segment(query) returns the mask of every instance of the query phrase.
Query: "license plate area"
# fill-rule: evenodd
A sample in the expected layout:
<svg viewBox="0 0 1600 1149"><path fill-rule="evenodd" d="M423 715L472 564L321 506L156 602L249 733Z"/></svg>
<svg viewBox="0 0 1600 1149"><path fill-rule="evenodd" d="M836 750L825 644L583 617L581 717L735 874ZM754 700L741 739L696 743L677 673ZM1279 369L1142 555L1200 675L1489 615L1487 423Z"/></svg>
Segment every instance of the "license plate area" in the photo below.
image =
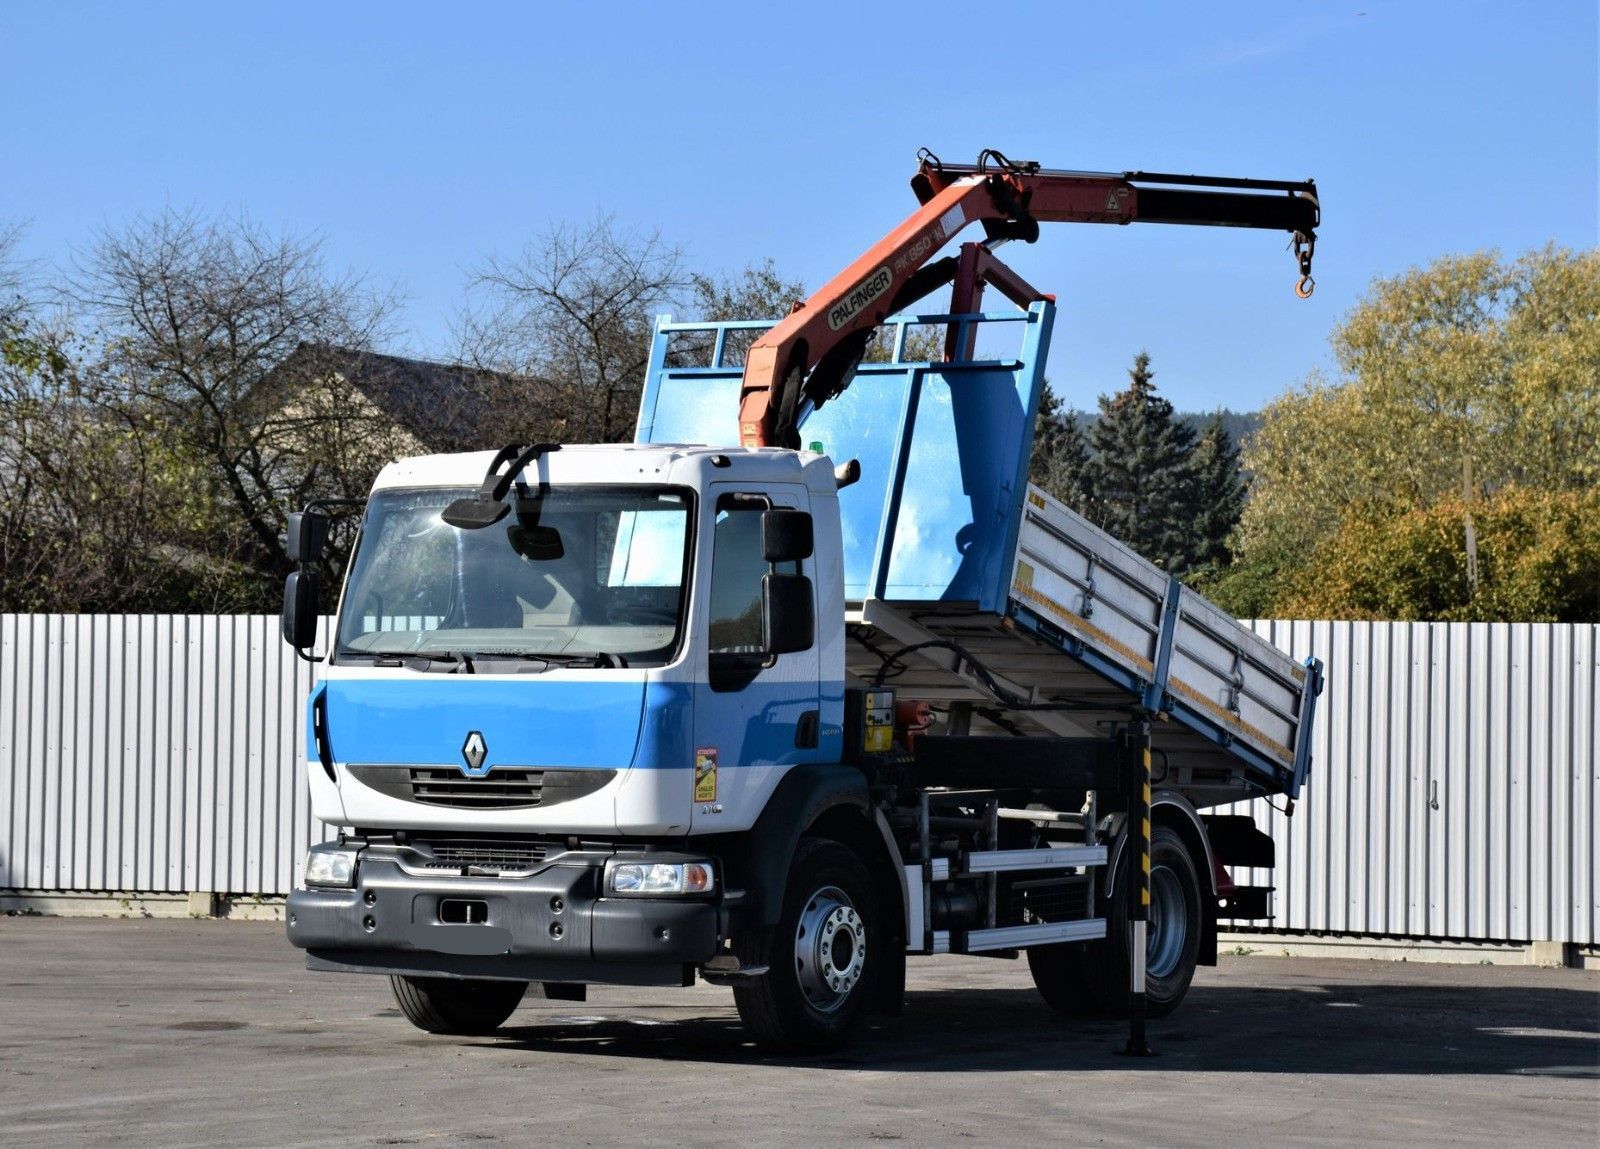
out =
<svg viewBox="0 0 1600 1149"><path fill-rule="evenodd" d="M438 908L438 920L445 924L468 925L486 925L488 921L488 905L487 900L451 898L440 900Z"/></svg>

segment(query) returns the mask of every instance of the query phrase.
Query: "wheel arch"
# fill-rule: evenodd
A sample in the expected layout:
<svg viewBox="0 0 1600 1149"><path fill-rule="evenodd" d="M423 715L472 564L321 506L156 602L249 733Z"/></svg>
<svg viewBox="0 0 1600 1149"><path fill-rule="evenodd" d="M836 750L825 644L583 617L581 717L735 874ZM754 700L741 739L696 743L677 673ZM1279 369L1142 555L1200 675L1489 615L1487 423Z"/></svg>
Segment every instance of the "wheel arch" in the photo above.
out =
<svg viewBox="0 0 1600 1149"><path fill-rule="evenodd" d="M840 832L859 833L855 825L870 828L870 800L864 776L856 769L847 766L809 764L792 767L780 781L749 831L720 840L730 888L742 888L746 893L738 909L738 924L760 926L775 925L780 915L788 871L800 838L815 826L840 827Z"/></svg>
<svg viewBox="0 0 1600 1149"><path fill-rule="evenodd" d="M825 837L840 843L861 857L873 880L882 915L892 934L883 947L878 986L878 1008L897 1014L903 1000L905 973L905 927L908 892L902 860L884 816L873 807L863 774L854 767L839 765L805 765L792 768L781 781L750 831L729 842L723 856L730 867L730 883L746 890L734 927L763 928L778 923L790 868L802 836Z"/></svg>

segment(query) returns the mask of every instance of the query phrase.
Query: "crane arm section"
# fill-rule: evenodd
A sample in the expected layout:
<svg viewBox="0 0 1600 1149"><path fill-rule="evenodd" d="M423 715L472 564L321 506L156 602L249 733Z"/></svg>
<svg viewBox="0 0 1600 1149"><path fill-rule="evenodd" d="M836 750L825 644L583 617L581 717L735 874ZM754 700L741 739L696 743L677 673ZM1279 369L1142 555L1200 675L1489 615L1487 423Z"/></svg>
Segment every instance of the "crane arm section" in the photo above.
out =
<svg viewBox="0 0 1600 1149"><path fill-rule="evenodd" d="M1314 182L1288 182L1128 172L1123 174L1042 170L1035 164L1015 164L987 151L976 166L947 165L926 154L912 182L920 207L752 345L747 354L740 401L740 438L745 446L799 446L797 420L804 404L818 406L847 387L875 328L887 317L954 277L956 260L929 261L951 238L974 222L983 225L989 246L1011 239L1036 240L1041 222L1123 224L1147 222L1278 230L1292 233L1301 276L1298 294L1310 295L1310 265L1320 213Z"/></svg>

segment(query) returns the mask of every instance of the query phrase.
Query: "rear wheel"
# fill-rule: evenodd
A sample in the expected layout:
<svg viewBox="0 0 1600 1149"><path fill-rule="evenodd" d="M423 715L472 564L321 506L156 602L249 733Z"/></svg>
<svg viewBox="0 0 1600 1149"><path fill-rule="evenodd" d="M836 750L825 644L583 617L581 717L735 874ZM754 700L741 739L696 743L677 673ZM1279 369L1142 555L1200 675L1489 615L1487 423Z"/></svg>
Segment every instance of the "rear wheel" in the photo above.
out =
<svg viewBox="0 0 1600 1149"><path fill-rule="evenodd" d="M1152 834L1149 913L1146 950L1146 985L1149 1016L1166 1016L1178 1006L1188 989L1197 966L1203 909L1202 891L1196 867L1182 838L1168 827L1157 827ZM1120 858L1109 905L1102 899L1101 911L1107 922L1107 938L1093 942L1033 948L1028 951L1029 966L1038 991L1053 1008L1069 1014L1126 1016L1130 987L1126 898L1138 852L1129 845Z"/></svg>
<svg viewBox="0 0 1600 1149"><path fill-rule="evenodd" d="M431 1033L458 1035L481 1035L496 1031L511 1015L526 993L527 983L514 981L391 976L390 983L401 1011L417 1027Z"/></svg>
<svg viewBox="0 0 1600 1149"><path fill-rule="evenodd" d="M845 846L827 839L804 838L795 852L779 922L748 935L735 945L744 965L766 965L769 972L735 989L735 1000L742 1022L759 1043L772 1049L818 1051L840 1046L865 1013L879 964L873 947L883 945L887 934L881 927L873 884L862 860Z"/></svg>

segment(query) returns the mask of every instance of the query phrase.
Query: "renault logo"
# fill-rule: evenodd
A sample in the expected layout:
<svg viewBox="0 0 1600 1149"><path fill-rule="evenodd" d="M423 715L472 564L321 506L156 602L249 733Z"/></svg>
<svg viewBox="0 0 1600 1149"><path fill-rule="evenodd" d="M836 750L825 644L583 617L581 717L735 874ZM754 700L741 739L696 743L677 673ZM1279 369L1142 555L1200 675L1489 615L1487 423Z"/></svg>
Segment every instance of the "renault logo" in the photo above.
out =
<svg viewBox="0 0 1600 1149"><path fill-rule="evenodd" d="M487 746L480 732L472 730L467 737L462 748L462 753L465 763L463 773L470 777L482 777L490 771L486 764Z"/></svg>

